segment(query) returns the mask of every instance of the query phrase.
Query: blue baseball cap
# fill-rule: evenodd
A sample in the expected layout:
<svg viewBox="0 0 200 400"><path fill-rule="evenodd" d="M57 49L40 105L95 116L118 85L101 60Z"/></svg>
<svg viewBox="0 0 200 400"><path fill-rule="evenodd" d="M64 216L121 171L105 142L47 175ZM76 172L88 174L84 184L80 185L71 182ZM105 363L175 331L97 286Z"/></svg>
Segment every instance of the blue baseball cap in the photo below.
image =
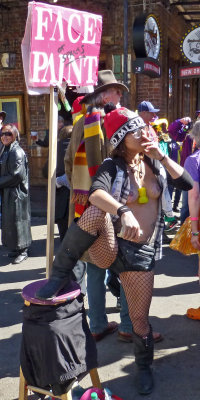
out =
<svg viewBox="0 0 200 400"><path fill-rule="evenodd" d="M154 108L154 107L151 102L147 101L142 101L138 106L138 110L139 112L146 111L150 112L155 113L160 111L160 109L158 109Z"/></svg>

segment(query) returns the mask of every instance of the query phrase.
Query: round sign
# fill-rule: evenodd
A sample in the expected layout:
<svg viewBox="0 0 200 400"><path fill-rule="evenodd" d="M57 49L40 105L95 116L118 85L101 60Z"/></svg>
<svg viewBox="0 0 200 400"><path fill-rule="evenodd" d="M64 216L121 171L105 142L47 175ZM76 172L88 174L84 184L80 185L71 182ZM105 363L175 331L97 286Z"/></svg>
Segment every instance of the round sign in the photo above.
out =
<svg viewBox="0 0 200 400"><path fill-rule="evenodd" d="M145 49L147 57L151 57L155 59L157 59L159 55L160 49L161 40L160 39L160 33L159 29L158 24L154 16L150 15L149 15L146 20L144 28L144 39Z"/></svg>
<svg viewBox="0 0 200 400"><path fill-rule="evenodd" d="M189 32L185 37L181 44L181 49L184 56L190 63L199 63L200 61L200 25L199 27L195 26L194 29Z"/></svg>

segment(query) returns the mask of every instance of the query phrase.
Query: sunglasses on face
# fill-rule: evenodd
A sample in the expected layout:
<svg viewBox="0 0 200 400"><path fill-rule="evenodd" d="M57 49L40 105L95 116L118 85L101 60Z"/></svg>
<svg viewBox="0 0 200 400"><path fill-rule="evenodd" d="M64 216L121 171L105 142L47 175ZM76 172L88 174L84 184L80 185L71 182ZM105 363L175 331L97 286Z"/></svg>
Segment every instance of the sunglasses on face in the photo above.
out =
<svg viewBox="0 0 200 400"><path fill-rule="evenodd" d="M12 136L12 132L6 131L7 132L2 132L0 133L0 137L4 136L11 137Z"/></svg>
<svg viewBox="0 0 200 400"><path fill-rule="evenodd" d="M136 139L140 139L142 135L143 132L144 134L144 130L146 134L147 133L147 129L145 126L144 128L140 128L133 132L132 133L133 137Z"/></svg>

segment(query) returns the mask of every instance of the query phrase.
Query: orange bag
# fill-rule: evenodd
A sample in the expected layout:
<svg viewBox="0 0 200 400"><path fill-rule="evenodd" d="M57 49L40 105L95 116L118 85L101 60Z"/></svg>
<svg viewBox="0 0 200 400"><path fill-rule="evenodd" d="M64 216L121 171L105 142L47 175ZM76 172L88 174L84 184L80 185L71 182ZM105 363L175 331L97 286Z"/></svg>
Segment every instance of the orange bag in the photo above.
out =
<svg viewBox="0 0 200 400"><path fill-rule="evenodd" d="M171 249L176 250L185 255L200 254L199 250L196 249L192 246L191 241L191 224L190 217L188 217L181 226L172 240L169 246Z"/></svg>

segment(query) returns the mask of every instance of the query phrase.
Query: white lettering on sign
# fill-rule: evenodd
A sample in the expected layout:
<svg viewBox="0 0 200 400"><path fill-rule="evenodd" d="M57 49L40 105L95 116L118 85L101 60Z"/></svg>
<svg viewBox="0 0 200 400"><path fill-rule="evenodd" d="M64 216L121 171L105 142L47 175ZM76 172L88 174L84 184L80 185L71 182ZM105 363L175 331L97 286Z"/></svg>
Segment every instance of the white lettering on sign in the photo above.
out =
<svg viewBox="0 0 200 400"><path fill-rule="evenodd" d="M46 17L45 16L43 21L43 14L44 12L49 14L51 21L52 19L52 10L50 9L45 9L38 7L36 7L37 17L37 35L35 38L35 40L44 40L43 32L43 28L45 28L45 32L49 31L48 30L48 18Z"/></svg>
<svg viewBox="0 0 200 400"><path fill-rule="evenodd" d="M97 82L97 76L102 27L102 16L58 6L53 6L46 4L33 1L29 3L29 10L25 34L22 44L23 65L29 66L25 68L25 74L28 74L25 82L30 82L30 87L48 87L51 83L62 82L64 78L68 84L73 85L82 86L95 85Z"/></svg>
<svg viewBox="0 0 200 400"><path fill-rule="evenodd" d="M48 71L48 69L50 69L51 75L51 82L55 82L55 73L54 62L54 58L52 52L49 57L49 59L46 53L40 52L33 52L34 58L34 67L35 65L33 76L33 81L36 82L47 82L46 76ZM43 71L43 75L39 78L39 74L42 70Z"/></svg>
<svg viewBox="0 0 200 400"><path fill-rule="evenodd" d="M75 39L72 35L72 30L75 30L73 29L72 29L72 25L75 19L78 20L79 25L80 27L80 15L74 14L73 14L69 17L68 28L68 36L71 43L77 43L79 41L81 34L77 35L77 31L76 33L76 37Z"/></svg>
<svg viewBox="0 0 200 400"><path fill-rule="evenodd" d="M54 36L57 28L57 26L60 34L60 36L58 40L60 41L64 41L64 37L63 24L62 17L61 13L58 13L57 18L53 32L52 36L51 36L50 40L54 40L54 41L56 40Z"/></svg>
<svg viewBox="0 0 200 400"><path fill-rule="evenodd" d="M91 16L89 15L85 15L84 17L85 27L84 32L85 32L84 36L83 43L87 43L94 44L96 39L96 31L95 33L96 23L97 22L96 18L91 18ZM89 39L90 37L90 41Z"/></svg>
<svg viewBox="0 0 200 400"><path fill-rule="evenodd" d="M181 68L180 71L180 75L181 77L190 76L200 76L200 67L192 67L188 68Z"/></svg>
<svg viewBox="0 0 200 400"><path fill-rule="evenodd" d="M144 69L146 70L150 70L156 72L158 74L160 74L160 67L152 63L146 62L144 64Z"/></svg>
<svg viewBox="0 0 200 400"><path fill-rule="evenodd" d="M70 61L69 59L69 64L67 64L68 68L66 78L69 85L71 84L72 80L71 78L72 74L75 75L77 82L81 85L83 71L87 71L86 83L87 81L88 85L92 80L92 74L93 68L98 66L96 57L88 56L84 58L80 58L77 60L73 59L73 55ZM55 61L52 53L51 52L49 59L46 53L42 52L33 52L34 59L34 63L35 69L34 67L33 82L48 82L46 77L49 70L50 71L51 77L51 83L55 83L56 80L55 75L55 67L54 63ZM64 73L64 69L66 66L63 62L61 54L59 57L60 61L59 66L59 79L61 79Z"/></svg>

